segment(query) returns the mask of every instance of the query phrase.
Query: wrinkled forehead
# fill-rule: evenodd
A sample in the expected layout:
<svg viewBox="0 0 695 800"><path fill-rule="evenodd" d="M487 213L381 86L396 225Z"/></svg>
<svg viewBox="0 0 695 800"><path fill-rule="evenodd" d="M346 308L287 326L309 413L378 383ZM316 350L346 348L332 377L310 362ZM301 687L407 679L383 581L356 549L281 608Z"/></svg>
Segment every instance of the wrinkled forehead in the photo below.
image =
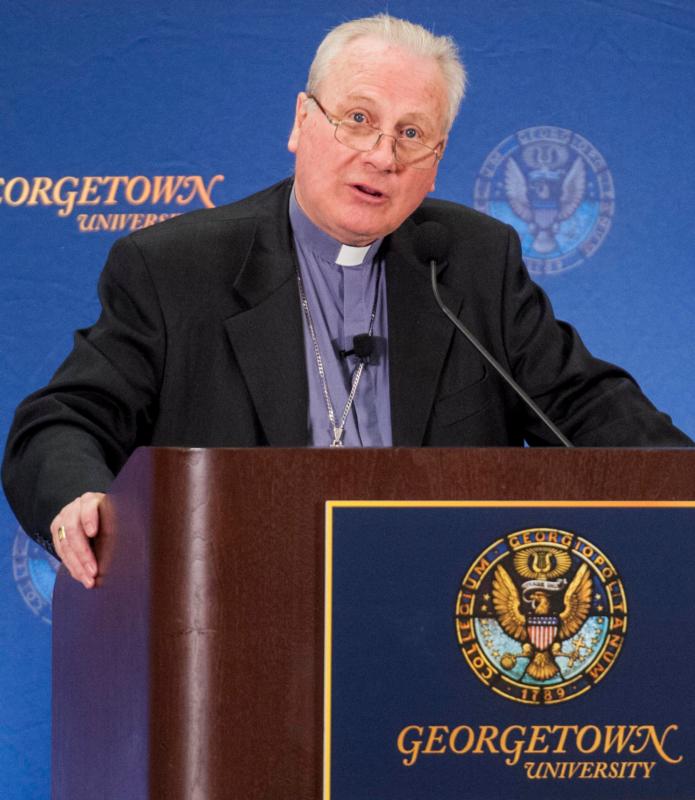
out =
<svg viewBox="0 0 695 800"><path fill-rule="evenodd" d="M340 111L334 106L352 97L372 98L375 104L381 104L406 115L427 116L443 133L447 112L447 93L444 77L440 66L434 58L416 54L404 48L373 37L360 37L344 45L329 61L317 89L327 105L333 104L333 111Z"/></svg>

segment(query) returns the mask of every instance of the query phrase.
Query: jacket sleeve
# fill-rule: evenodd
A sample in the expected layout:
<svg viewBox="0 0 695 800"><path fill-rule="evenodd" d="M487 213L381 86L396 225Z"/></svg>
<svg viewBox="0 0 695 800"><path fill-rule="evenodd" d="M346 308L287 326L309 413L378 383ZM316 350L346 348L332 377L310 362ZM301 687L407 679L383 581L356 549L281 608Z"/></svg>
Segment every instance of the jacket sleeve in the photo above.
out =
<svg viewBox="0 0 695 800"><path fill-rule="evenodd" d="M531 280L522 261L520 243L515 231L509 227L508 259L502 299L503 337L507 361L516 380L575 446L672 447L692 446L693 442L647 399L633 378L621 368L592 356L573 327L555 319L549 300L541 288ZM551 431L530 411L525 411L526 439L530 445L554 445L559 443Z"/></svg>
<svg viewBox="0 0 695 800"><path fill-rule="evenodd" d="M157 411L157 399L162 377L166 340L162 314L153 283L139 250L130 237L117 242L113 247L99 282L100 317L91 328L76 331L73 350L46 387L29 396L18 408L8 436L2 474L6 495L21 525L37 542L51 551L50 522L62 507L86 491L105 491L132 451L140 444L147 443Z"/></svg>

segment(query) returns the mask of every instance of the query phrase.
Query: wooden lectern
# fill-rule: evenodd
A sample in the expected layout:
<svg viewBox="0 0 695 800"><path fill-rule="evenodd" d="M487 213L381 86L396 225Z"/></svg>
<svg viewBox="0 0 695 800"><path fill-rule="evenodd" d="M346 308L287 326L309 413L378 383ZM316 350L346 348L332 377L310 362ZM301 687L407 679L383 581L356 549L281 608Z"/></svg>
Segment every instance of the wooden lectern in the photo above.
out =
<svg viewBox="0 0 695 800"><path fill-rule="evenodd" d="M332 450L288 449L221 450L139 449L120 474L102 508L102 531L95 544L101 572L95 590L87 591L60 570L54 596L53 677L53 800L229 800L318 800L321 796L322 740L324 505L327 499L494 500L694 499L695 453L686 450L434 449Z"/></svg>

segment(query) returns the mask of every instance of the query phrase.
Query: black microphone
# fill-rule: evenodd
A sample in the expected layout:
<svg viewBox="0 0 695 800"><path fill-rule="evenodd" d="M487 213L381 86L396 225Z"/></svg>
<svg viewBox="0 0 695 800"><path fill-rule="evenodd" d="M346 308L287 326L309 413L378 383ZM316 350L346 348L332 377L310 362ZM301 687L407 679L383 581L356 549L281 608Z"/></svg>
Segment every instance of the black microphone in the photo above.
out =
<svg viewBox="0 0 695 800"><path fill-rule="evenodd" d="M446 261L450 247L450 239L448 229L440 223L433 221L428 221L417 226L413 239L413 245L415 253L419 260L431 266L432 261L441 266Z"/></svg>
<svg viewBox="0 0 695 800"><path fill-rule="evenodd" d="M341 357L344 358L354 354L362 361L367 360L371 355L374 349L374 337L369 333L364 333L353 336L352 349L339 351Z"/></svg>
<svg viewBox="0 0 695 800"><path fill-rule="evenodd" d="M521 399L546 426L564 446L569 448L574 447L538 406L501 365L441 300L437 283L438 265L445 263L449 250L449 232L445 226L435 221L427 221L418 226L413 237L413 246L418 259L430 265L432 290L438 306L455 326L505 381Z"/></svg>

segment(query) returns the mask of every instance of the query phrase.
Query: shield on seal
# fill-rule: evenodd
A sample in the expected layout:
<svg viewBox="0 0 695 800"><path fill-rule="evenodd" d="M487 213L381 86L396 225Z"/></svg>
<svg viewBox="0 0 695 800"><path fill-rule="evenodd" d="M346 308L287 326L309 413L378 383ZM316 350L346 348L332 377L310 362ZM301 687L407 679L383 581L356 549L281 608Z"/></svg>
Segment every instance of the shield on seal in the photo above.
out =
<svg viewBox="0 0 695 800"><path fill-rule="evenodd" d="M529 616L527 619L527 630L530 640L535 647L540 651L546 650L553 642L557 633L558 627L558 618L554 616Z"/></svg>

